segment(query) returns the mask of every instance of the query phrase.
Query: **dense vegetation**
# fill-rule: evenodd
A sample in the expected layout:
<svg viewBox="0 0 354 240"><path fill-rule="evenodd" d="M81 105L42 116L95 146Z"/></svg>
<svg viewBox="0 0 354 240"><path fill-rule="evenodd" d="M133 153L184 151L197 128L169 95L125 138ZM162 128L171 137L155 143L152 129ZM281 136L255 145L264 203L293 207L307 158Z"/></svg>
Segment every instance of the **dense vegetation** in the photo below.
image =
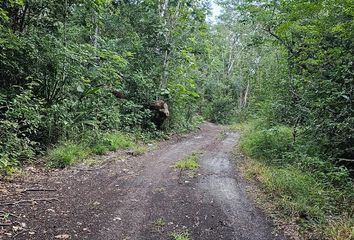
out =
<svg viewBox="0 0 354 240"><path fill-rule="evenodd" d="M248 127L241 141L241 149L249 156L258 161L249 160L244 167L247 176L256 178L266 192L267 200L275 205L275 213L284 213L280 218L288 224L299 222L308 239L351 239L354 235L354 191L352 179L354 155L354 86L353 49L354 5L352 1L325 0L321 1L256 1L250 0L234 2L236 1L219 1L225 8L220 25L233 37L228 43L233 45L227 53L238 55L227 63L231 65L237 62L234 80L241 84L246 85L244 97L239 102L238 106L242 107L241 102L246 103L246 108L237 116L248 119ZM225 81L231 85L233 79ZM244 100L249 93L248 102Z"/></svg>
<svg viewBox="0 0 354 240"><path fill-rule="evenodd" d="M109 131L118 131L133 132L144 137L155 137L161 135L159 130L179 131L188 129L200 120L197 118L200 99L196 83L204 78L205 70L202 65L208 57L209 51L207 39L208 29L205 19L208 9L204 1L118 1L96 0L85 1L77 0L55 1L31 0L11 0L0 3L0 41L1 45L0 64L0 143L0 166L7 169L21 161L30 159L55 144L76 139L97 139ZM156 126L156 114L150 106L157 98L168 102L170 117L162 126Z"/></svg>
<svg viewBox="0 0 354 240"><path fill-rule="evenodd" d="M242 1L218 0L224 11L217 22L211 23L206 20L211 4L203 0L153 0L141 1L119 0L67 0L59 1L37 0L4 0L0 5L0 170L7 172L24 161L33 159L36 155L46 153L51 166L62 167L89 154L99 154L119 148L134 147L134 139L156 138L166 133L189 130L204 118L217 123L228 123L247 120L252 126L242 139L242 149L250 156L261 161L263 171L254 173L268 175L269 189L278 191L287 198L287 207L309 221L320 222L326 216L352 216L353 185L350 177L354 169L354 82L353 78L354 32L354 5L352 0L324 0L312 1L290 0L246 0ZM162 100L168 104L170 116L162 123L156 120L156 111L151 107L155 100ZM285 181L293 181L294 185L286 185ZM321 190L313 194L314 186ZM270 181L276 179L284 183Z"/></svg>

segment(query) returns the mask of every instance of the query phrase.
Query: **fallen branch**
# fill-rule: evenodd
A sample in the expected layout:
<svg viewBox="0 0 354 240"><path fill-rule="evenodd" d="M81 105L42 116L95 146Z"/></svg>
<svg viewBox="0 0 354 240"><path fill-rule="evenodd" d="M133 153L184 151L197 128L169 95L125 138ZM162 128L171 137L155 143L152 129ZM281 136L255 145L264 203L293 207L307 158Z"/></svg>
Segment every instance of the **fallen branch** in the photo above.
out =
<svg viewBox="0 0 354 240"><path fill-rule="evenodd" d="M36 192L45 191L49 192L58 191L55 189L46 189L42 188L38 189L34 188L32 190L32 188L30 189L26 189L20 192L20 193L31 192Z"/></svg>
<svg viewBox="0 0 354 240"><path fill-rule="evenodd" d="M0 211L0 214L5 215L11 216L17 218L18 218L20 217L16 215L8 212Z"/></svg>
<svg viewBox="0 0 354 240"><path fill-rule="evenodd" d="M0 223L0 226L11 226L13 224L11 223Z"/></svg>
<svg viewBox="0 0 354 240"><path fill-rule="evenodd" d="M55 198L45 198L41 199L36 199L22 200L10 203L4 203L0 204L0 206L6 206L17 205L23 203L40 202L42 201L43 202L59 201L59 199Z"/></svg>
<svg viewBox="0 0 354 240"><path fill-rule="evenodd" d="M12 237L14 239L19 235L25 232L29 231L29 229L23 229L23 230L19 232Z"/></svg>

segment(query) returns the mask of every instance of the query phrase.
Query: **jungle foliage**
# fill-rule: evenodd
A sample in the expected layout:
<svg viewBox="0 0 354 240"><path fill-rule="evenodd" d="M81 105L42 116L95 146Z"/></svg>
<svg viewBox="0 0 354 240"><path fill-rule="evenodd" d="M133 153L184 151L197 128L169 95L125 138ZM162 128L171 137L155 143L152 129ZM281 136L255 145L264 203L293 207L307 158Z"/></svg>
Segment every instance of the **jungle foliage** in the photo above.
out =
<svg viewBox="0 0 354 240"><path fill-rule="evenodd" d="M219 0L224 9L220 22L220 28L225 29L228 36L236 36L233 40L227 42L236 46L228 48L227 52L230 56L234 49L238 49L236 58L235 75L225 82L225 89L232 90L232 82L237 82L238 86L243 86L244 95L239 89L238 107L242 111L237 115L240 120L246 119L251 125L242 137L241 148L246 154L256 160L246 163L246 172L258 180L266 192L269 201L277 205L277 213L282 213L299 223L305 239L351 239L354 235L353 229L354 209L354 186L352 181L354 166L354 87L353 48L354 6L353 1L322 0L316 1L286 0L251 0L237 1ZM229 65L233 63L232 57L225 61Z"/></svg>
<svg viewBox="0 0 354 240"><path fill-rule="evenodd" d="M213 61L208 64L208 74L213 76L214 81L205 81L203 95L206 106L206 115L213 119L221 118L225 120L229 117L219 110L226 109L227 114L234 114L230 119L241 121L253 119L257 122L255 132L250 137L256 142L248 146L256 152L256 157L272 159L286 152L292 152L299 160L305 156L296 155L299 153L320 159L326 163L345 169L347 177L353 172L354 146L354 111L353 48L354 5L352 1L325 0L321 1L284 1L280 0L268 1L251 0L237 1L219 0L224 10L218 22L212 30L214 45ZM218 105L218 113L213 116L213 107ZM231 106L226 102L234 102Z"/></svg>
<svg viewBox="0 0 354 240"><path fill-rule="evenodd" d="M251 121L256 123L244 136L242 143L243 151L262 162L268 168L262 172L271 179L268 187L297 201L301 214L320 222L320 216L333 212L329 203L316 193L311 193L319 204L303 202L294 195L312 192L314 183L320 189L334 189L348 202L354 199L350 192L354 167L354 82L353 77L354 35L354 5L352 0L319 0L315 1L295 0L217 0L223 10L217 21L207 21L211 1L203 0L64 0L60 1L38 0L3 0L0 5L0 174L8 172L25 161L33 159L39 154L46 153L50 166L63 167L90 154L102 154L111 150L133 148L136 137L144 140L163 136L167 132L188 131L204 118L217 123L227 124L234 122ZM157 122L158 113L151 107L155 100L162 100L169 105L168 118ZM286 185L281 179L289 179L295 183ZM348 208L347 216L352 216L354 211ZM326 213L317 210L323 205ZM304 201L312 201L305 196Z"/></svg>
<svg viewBox="0 0 354 240"><path fill-rule="evenodd" d="M72 139L85 139L88 133L116 131L133 132L143 138L154 138L162 135L162 131L181 131L188 130L200 121L198 104L201 100L196 82L203 78L202 59L206 58L209 50L208 40L208 27L205 19L208 12L208 3L201 0L164 1L76 0L53 1L39 0L4 0L0 4L0 168L8 168L46 151L54 144L59 144L59 148L68 145ZM160 98L169 104L170 117L163 126L157 126L151 103ZM55 155L55 150L50 150L49 155ZM76 151L80 146L70 146Z"/></svg>
<svg viewBox="0 0 354 240"><path fill-rule="evenodd" d="M61 1L29 0L7 0L1 2L0 9L0 151L1 164L8 166L31 158L55 144L86 136L92 132L105 134L110 131L132 132L145 138L157 137L168 131L187 131L203 118L219 123L228 123L252 118L260 120L267 134L272 134L274 129L291 132L291 145L285 147L295 151L302 147L301 152L317 157L338 167L343 166L348 170L348 176L353 169L354 148L353 79L353 3L349 0L292 1L274 0L217 1L224 9L217 22L209 22L206 17L210 11L210 1L196 0L170 1L70 0ZM150 105L157 100L163 100L169 105L169 116L162 126L156 123L156 114ZM275 146L280 151L286 146Z"/></svg>

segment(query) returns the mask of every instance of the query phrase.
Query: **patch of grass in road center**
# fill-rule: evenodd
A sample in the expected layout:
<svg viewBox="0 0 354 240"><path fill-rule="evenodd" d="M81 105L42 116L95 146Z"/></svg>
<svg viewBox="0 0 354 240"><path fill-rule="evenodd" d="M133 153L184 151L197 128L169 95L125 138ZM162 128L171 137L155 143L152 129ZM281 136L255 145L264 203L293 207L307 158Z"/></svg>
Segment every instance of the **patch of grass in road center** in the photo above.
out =
<svg viewBox="0 0 354 240"><path fill-rule="evenodd" d="M175 232L170 235L175 239L173 240L191 240L190 235L188 232L189 231L184 231L180 232Z"/></svg>
<svg viewBox="0 0 354 240"><path fill-rule="evenodd" d="M199 168L198 159L199 161L200 155L199 153L192 153L183 159L176 162L175 166L177 169L186 170L194 170L198 168Z"/></svg>
<svg viewBox="0 0 354 240"><path fill-rule="evenodd" d="M165 220L163 218L158 218L160 219L156 219L154 222L154 225L159 228L161 228L165 226L166 224Z"/></svg>

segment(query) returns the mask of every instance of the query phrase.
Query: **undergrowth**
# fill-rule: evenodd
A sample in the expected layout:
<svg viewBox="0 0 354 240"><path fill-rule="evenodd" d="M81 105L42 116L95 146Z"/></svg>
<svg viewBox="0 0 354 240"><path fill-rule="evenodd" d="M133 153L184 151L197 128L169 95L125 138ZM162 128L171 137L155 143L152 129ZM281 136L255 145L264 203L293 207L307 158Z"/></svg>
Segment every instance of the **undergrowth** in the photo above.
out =
<svg viewBox="0 0 354 240"><path fill-rule="evenodd" d="M322 239L351 240L354 236L354 187L347 170L343 167L334 165L330 160L318 154L310 147L311 143L306 144L300 139L294 143L291 129L285 126L274 126L269 128L254 126L248 126L249 130L244 133L240 142L241 149L249 158L240 165L246 177L254 180L258 183L262 190L261 198L263 202L271 203L275 209L273 213L284 222L296 222L301 228L302 235L306 239Z"/></svg>
<svg viewBox="0 0 354 240"><path fill-rule="evenodd" d="M59 144L48 150L47 154L49 161L49 165L52 167L62 168L82 159L86 158L90 155L95 154L101 155L105 154L110 151L115 151L121 149L131 149L135 150L140 154L144 153L144 148L136 144L131 136L120 132L112 132L114 133L94 134L80 136L75 142L72 140L66 141Z"/></svg>

